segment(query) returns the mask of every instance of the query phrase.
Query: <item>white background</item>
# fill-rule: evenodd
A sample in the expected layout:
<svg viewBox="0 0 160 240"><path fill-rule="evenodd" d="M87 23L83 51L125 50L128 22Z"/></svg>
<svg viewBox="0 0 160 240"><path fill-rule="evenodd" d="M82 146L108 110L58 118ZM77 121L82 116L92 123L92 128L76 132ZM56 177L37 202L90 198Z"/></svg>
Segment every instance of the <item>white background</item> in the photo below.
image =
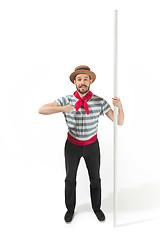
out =
<svg viewBox="0 0 160 240"><path fill-rule="evenodd" d="M156 215L160 216L157 212L160 197L159 188L159 126L159 74L159 37L159 16L158 1L102 1L39 1L34 0L30 1L1 1L0 8L0 69L0 107L1 111L0 138L1 153L0 160L0 221L1 228L0 235L1 239L50 239L57 238L76 239L86 238L117 239L121 236L125 239L134 239L138 236L149 237L152 232L157 232L158 220L143 222L118 228L113 228L113 123L106 116L100 117L98 135L100 144L101 154L102 206L106 216L106 223L99 223L91 209L90 200L88 174L83 159L80 163L77 178L77 201L76 214L71 225L66 225L63 218L66 210L64 202L64 182L65 176L64 153L64 146L67 135L67 127L62 113L47 115L38 115L38 110L43 104L51 102L60 97L75 92L75 86L69 81L69 76L77 65L88 65L96 75L96 80L90 89L93 93L102 97L114 108L112 103L113 91L113 11L118 8L118 45L118 96L121 100L125 115L125 121L123 126L118 126L118 187L120 194L118 200L118 210L117 215L119 223L128 223L135 220L148 219Z"/></svg>

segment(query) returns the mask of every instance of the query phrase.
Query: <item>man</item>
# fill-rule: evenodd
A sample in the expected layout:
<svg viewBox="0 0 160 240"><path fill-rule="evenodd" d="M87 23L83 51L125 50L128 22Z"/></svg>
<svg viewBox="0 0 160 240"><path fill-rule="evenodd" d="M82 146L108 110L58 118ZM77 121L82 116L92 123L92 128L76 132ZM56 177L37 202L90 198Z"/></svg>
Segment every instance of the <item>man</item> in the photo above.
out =
<svg viewBox="0 0 160 240"><path fill-rule="evenodd" d="M114 121L114 112L106 100L94 94L90 91L90 86L95 80L96 76L94 72L92 72L88 66L82 65L75 68L75 71L70 75L70 79L73 84L75 84L77 90L72 94L60 98L51 103L43 105L39 110L39 113L44 114L51 114L61 112L63 112L68 128L68 136L66 140L64 152L65 156L66 177L65 180L65 202L67 209L67 211L64 217L66 223L70 223L74 215L74 211L76 203L76 176L80 158L83 157L85 161L88 171L90 182L90 192L92 208L99 221L105 221L105 216L101 209L101 190L100 167L100 149L97 136L98 124L98 119L100 115L106 115L110 120ZM123 125L124 119L124 114L121 102L118 97L113 98L113 104L118 107L118 125Z"/></svg>

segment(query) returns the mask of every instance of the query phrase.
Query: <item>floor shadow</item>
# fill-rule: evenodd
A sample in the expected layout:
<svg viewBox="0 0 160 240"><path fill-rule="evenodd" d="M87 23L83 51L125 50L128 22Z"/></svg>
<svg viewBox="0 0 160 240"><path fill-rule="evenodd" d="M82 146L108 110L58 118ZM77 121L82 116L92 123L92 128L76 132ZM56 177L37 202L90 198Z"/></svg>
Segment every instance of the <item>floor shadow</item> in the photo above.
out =
<svg viewBox="0 0 160 240"><path fill-rule="evenodd" d="M160 208L160 182L148 182L133 188L121 188L117 194L117 205L118 211L122 212L127 211L151 211L155 209ZM113 210L113 193L109 193L108 197L104 199L103 203L106 211L109 210L109 211Z"/></svg>
<svg viewBox="0 0 160 240"><path fill-rule="evenodd" d="M160 182L148 182L133 188L121 188L117 194L117 209L119 213L128 212L134 212L151 211L156 210L158 213L157 209L159 209L159 216L160 214ZM106 198L102 199L102 210L106 213L113 213L113 193L110 192ZM90 203L87 203L77 206L77 213L89 212L93 211ZM132 222L130 223L118 225L121 226L129 224L133 224L136 222ZM143 220L141 221L147 221L147 219Z"/></svg>
<svg viewBox="0 0 160 240"><path fill-rule="evenodd" d="M85 212L92 212L93 211L90 203L84 203L86 204L78 205L76 208L76 212L77 214Z"/></svg>

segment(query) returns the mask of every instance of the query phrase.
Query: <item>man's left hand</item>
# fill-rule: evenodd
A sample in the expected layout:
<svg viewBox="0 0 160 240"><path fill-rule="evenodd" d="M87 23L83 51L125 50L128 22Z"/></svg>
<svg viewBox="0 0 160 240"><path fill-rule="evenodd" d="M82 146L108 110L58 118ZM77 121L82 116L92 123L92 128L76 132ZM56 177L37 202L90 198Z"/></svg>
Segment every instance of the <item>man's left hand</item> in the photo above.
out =
<svg viewBox="0 0 160 240"><path fill-rule="evenodd" d="M120 99L117 97L113 97L115 98L112 98L113 105L117 106L119 108L123 107L122 106Z"/></svg>

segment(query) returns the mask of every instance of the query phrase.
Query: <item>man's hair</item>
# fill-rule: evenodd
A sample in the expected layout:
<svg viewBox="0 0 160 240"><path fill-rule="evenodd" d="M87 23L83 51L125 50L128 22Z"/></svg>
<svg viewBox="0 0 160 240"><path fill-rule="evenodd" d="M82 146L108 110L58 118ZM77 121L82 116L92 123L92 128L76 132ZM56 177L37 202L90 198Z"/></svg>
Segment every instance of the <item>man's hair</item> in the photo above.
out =
<svg viewBox="0 0 160 240"><path fill-rule="evenodd" d="M74 77L74 80L76 80L76 77L78 74ZM91 78L89 74L89 76L89 81Z"/></svg>

